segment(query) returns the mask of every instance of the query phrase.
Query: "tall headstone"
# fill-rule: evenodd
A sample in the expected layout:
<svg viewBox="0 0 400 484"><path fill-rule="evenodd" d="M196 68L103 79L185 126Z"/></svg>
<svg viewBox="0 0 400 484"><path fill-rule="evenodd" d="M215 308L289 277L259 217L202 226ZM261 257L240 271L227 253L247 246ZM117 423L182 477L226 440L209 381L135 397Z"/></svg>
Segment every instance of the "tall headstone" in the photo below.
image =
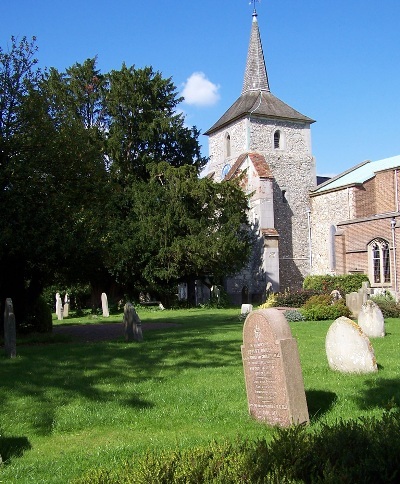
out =
<svg viewBox="0 0 400 484"><path fill-rule="evenodd" d="M131 341L133 340L138 341L142 341L143 339L141 321L133 305L129 302L127 302L124 307L124 318L123 318L125 337L126 341Z"/></svg>
<svg viewBox="0 0 400 484"><path fill-rule="evenodd" d="M56 313L58 321L63 319L63 307L62 300L59 293L57 291L56 296Z"/></svg>
<svg viewBox="0 0 400 484"><path fill-rule="evenodd" d="M249 412L256 419L272 425L284 427L309 421L309 417L298 350L297 343L292 337L289 325L284 315L278 309L271 308L250 312L245 321L243 331L243 344L241 348L245 378Z"/></svg>
<svg viewBox="0 0 400 484"><path fill-rule="evenodd" d="M369 337L385 337L385 327L384 318L381 310L377 304L371 300L367 300L361 307L358 317L358 324L366 335Z"/></svg>
<svg viewBox="0 0 400 484"><path fill-rule="evenodd" d="M7 298L5 302L4 321L4 342L5 352L7 357L12 358L16 357L16 324L12 300L11 298Z"/></svg>
<svg viewBox="0 0 400 484"><path fill-rule="evenodd" d="M103 317L109 317L109 312L108 301L106 293L102 293L101 298L102 305Z"/></svg>
<svg viewBox="0 0 400 484"><path fill-rule="evenodd" d="M69 315L69 306L70 302L68 293L66 293L64 298L64 302L63 317L68 317Z"/></svg>
<svg viewBox="0 0 400 484"><path fill-rule="evenodd" d="M333 370L339 371L345 373L369 373L378 371L378 369L374 351L368 337L364 334L360 326L350 319L346 317L340 317L335 320L330 327L326 336L325 346L329 367Z"/></svg>

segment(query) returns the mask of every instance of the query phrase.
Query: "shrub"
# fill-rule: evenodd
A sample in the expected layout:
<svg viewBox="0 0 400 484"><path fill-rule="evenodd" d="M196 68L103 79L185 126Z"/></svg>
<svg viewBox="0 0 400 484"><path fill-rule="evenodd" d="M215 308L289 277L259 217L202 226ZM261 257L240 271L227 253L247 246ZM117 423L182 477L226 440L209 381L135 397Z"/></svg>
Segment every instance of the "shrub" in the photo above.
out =
<svg viewBox="0 0 400 484"><path fill-rule="evenodd" d="M25 320L19 327L20 331L24 333L34 332L45 333L50 333L52 330L52 314L50 308L46 302L43 297L39 297L33 305L31 310L27 316Z"/></svg>
<svg viewBox="0 0 400 484"><path fill-rule="evenodd" d="M400 317L400 303L395 301L393 297L389 292L384 294L371 297L371 300L377 304L381 310L384 318L396 318Z"/></svg>
<svg viewBox="0 0 400 484"><path fill-rule="evenodd" d="M350 311L343 299L332 302L332 297L328 294L312 296L303 306L300 310L301 313L306 320L313 321L336 319L341 316L350 317Z"/></svg>
<svg viewBox="0 0 400 484"><path fill-rule="evenodd" d="M398 410L385 412L381 419L374 418L345 421L340 421L332 425L323 425L314 431L306 426L294 426L287 428L276 429L273 439L269 444L264 439L254 442L247 440L238 440L233 443L212 443L207 446L180 451L159 453L149 452L143 457L112 471L94 469L75 482L77 484L123 484L127 483L144 484L189 484L212 483L216 484L307 483L353 483L378 484L398 482L400 473L400 414Z"/></svg>
<svg viewBox="0 0 400 484"><path fill-rule="evenodd" d="M289 322L293 322L304 321L304 317L300 311L296 310L286 310L284 313L285 316L287 321Z"/></svg>
<svg viewBox="0 0 400 484"><path fill-rule="evenodd" d="M303 286L304 289L310 289L321 292L330 293L334 290L339 290L342 296L349 293L358 291L362 286L362 282L369 282L368 276L364 274L355 274L337 275L335 276L326 274L328 275L323 275L307 276L304 281Z"/></svg>
<svg viewBox="0 0 400 484"><path fill-rule="evenodd" d="M277 305L277 295L274 293L273 293L269 295L265 303L264 303L257 308L259 309L265 309L278 306Z"/></svg>
<svg viewBox="0 0 400 484"><path fill-rule="evenodd" d="M278 293L276 296L277 306L288 307L292 307L297 308L303 305L311 297L315 295L320 294L321 291L317 291L312 289L305 290L300 290L292 292L286 291L283 293Z"/></svg>

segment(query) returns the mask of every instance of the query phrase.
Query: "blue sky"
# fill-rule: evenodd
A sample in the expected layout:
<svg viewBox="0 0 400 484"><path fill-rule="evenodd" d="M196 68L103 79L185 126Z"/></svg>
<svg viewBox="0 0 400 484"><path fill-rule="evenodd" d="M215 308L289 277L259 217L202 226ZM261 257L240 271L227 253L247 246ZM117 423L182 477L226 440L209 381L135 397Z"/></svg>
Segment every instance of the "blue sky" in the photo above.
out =
<svg viewBox="0 0 400 484"><path fill-rule="evenodd" d="M400 154L400 0L262 0L257 4L258 18L271 90L273 94L297 110L317 121L312 127L312 149L317 162L317 172L321 175L336 174L367 159L374 161ZM171 77L180 92L186 94L186 101L181 106L189 126L196 125L203 133L229 108L241 92L252 19L252 5L246 0L154 0L150 2L135 0L119 0L115 2L92 0L2 0L0 4L0 45L6 50L11 36L37 36L38 56L41 66L55 67L62 71L77 62L97 56L99 69L104 73L121 67L122 63L139 67L150 65L166 77ZM207 137L200 136L204 154L208 156Z"/></svg>

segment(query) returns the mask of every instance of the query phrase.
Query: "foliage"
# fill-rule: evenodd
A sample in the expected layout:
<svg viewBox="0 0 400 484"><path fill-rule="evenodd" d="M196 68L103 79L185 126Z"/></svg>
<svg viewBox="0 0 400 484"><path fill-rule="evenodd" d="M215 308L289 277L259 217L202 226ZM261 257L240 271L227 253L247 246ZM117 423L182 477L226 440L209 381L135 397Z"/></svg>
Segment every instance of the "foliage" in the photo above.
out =
<svg viewBox="0 0 400 484"><path fill-rule="evenodd" d="M333 320L343 316L350 317L350 311L343 299L332 302L330 295L316 295L318 296L313 296L299 309L305 320L313 321L326 320Z"/></svg>
<svg viewBox="0 0 400 484"><path fill-rule="evenodd" d="M290 322L304 321L305 319L303 315L300 311L296 310L286 310L284 313L285 316L287 321Z"/></svg>
<svg viewBox="0 0 400 484"><path fill-rule="evenodd" d="M276 293L276 306L287 307L292 307L297 308L301 306L313 296L321 292L311 289L305 290L299 290L291 292L288 290L283 293Z"/></svg>
<svg viewBox="0 0 400 484"><path fill-rule="evenodd" d="M259 309L265 309L278 306L277 305L277 295L274 293L272 293L268 295L268 296L265 303L261 304L258 308Z"/></svg>
<svg viewBox="0 0 400 484"><path fill-rule="evenodd" d="M188 450L156 454L150 451L142 458L126 465L119 473L113 475L105 470L92 472L75 481L75 484L110 484L134 482L138 484L156 483L163 484L185 483L189 484L206 483L235 484L244 483L287 483L291 482L312 483L361 482L369 484L397 482L400 470L400 412L387 412L382 419L370 418L363 418L358 421L340 421L333 425L324 425L319 431L311 432L304 426L294 426L287 429L277 429L273 441L269 443L262 439L255 441L243 440L234 442L210 443L209 445Z"/></svg>
<svg viewBox="0 0 400 484"><path fill-rule="evenodd" d="M199 131L194 127L190 129L185 126L185 120L183 114L177 112L177 106L183 99L178 97L176 88L170 79L164 79L160 72L154 72L151 67L137 69L123 65L119 71L112 70L107 77L109 86L104 105L108 120L106 149L111 162L111 174L122 186L128 186L137 179L149 179L148 164L166 162L171 166L178 167L187 165L194 166L197 174L207 161L201 154L198 142Z"/></svg>
<svg viewBox="0 0 400 484"><path fill-rule="evenodd" d="M149 181L137 180L123 191L117 191L113 201L113 216L110 220L108 260L109 269L120 282L127 284L133 278L137 287L149 287L151 292L161 293L165 285L175 284L180 280L194 279L198 275L211 274L217 279L227 274L237 272L246 262L249 256L252 238L247 223L247 198L236 182L224 182L218 184L207 178L198 179L196 168L188 165L176 168L164 163L150 165Z"/></svg>
<svg viewBox="0 0 400 484"><path fill-rule="evenodd" d="M357 292L362 286L362 282L369 282L368 276L364 274L329 275L320 275L308 276L304 279L303 288L326 293L330 293L334 290L339 290L342 296L343 296L352 292Z"/></svg>
<svg viewBox="0 0 400 484"><path fill-rule="evenodd" d="M51 310L49 306L43 297L38 297L35 301L31 309L31 311L26 318L18 327L19 332L22 333L36 332L39 333L51 333L53 325L52 320L52 314Z"/></svg>
<svg viewBox="0 0 400 484"><path fill-rule="evenodd" d="M393 297L388 291L383 294L375 295L370 298L377 304L381 310L384 318L391 318L396 317L394 318L400 317L400 303L395 301Z"/></svg>

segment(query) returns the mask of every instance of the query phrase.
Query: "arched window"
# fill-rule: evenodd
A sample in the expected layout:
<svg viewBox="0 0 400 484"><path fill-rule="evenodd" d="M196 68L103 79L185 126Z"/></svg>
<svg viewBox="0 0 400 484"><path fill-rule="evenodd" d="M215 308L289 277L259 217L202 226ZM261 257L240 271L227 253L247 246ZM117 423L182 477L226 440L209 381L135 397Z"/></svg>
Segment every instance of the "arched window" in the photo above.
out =
<svg viewBox="0 0 400 484"><path fill-rule="evenodd" d="M229 133L226 133L225 136L225 155L228 159L231 155L231 139Z"/></svg>
<svg viewBox="0 0 400 484"><path fill-rule="evenodd" d="M274 149L280 149L281 147L281 132L278 130L276 130L274 134Z"/></svg>
<svg viewBox="0 0 400 484"><path fill-rule="evenodd" d="M370 279L373 284L388 284L391 282L390 263L390 256L389 243L382 239L374 239L369 245L369 265Z"/></svg>

